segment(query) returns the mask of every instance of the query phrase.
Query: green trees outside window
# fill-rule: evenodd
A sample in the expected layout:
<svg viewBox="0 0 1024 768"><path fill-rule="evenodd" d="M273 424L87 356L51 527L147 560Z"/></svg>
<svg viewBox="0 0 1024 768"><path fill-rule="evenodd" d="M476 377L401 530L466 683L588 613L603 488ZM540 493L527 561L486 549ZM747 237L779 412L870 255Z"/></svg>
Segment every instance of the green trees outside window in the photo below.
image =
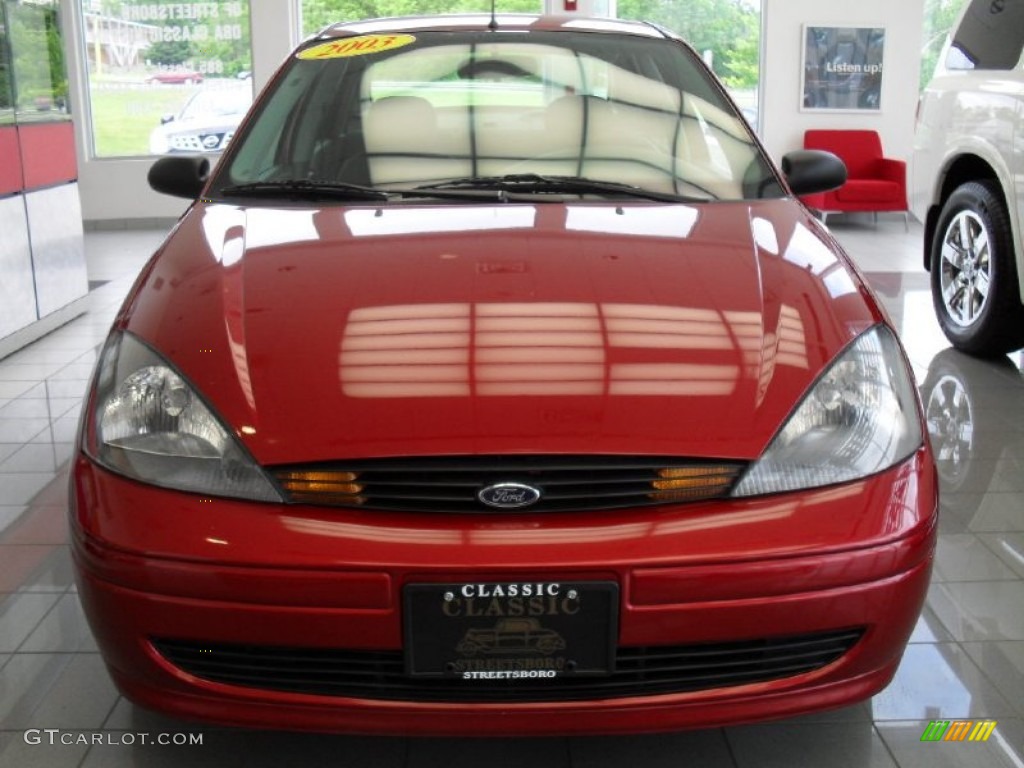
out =
<svg viewBox="0 0 1024 768"><path fill-rule="evenodd" d="M924 33L920 74L920 86L922 91L933 75L943 45L948 34L952 28L967 0L925 0L924 17Z"/></svg>
<svg viewBox="0 0 1024 768"><path fill-rule="evenodd" d="M0 114L15 112L19 122L68 119L68 82L59 25L57 0L42 0L32 3L3 0L0 20L3 30L0 34Z"/></svg>

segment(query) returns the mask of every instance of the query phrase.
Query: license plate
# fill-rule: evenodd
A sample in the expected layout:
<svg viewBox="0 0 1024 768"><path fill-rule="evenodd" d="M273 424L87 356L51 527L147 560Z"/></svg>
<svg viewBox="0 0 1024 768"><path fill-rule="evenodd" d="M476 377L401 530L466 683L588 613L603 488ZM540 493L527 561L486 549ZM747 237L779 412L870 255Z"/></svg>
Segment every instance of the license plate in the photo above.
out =
<svg viewBox="0 0 1024 768"><path fill-rule="evenodd" d="M618 585L613 582L519 582L424 584L408 584L404 589L405 669L410 676L475 680L533 681L560 677L608 675L613 671L618 624Z"/></svg>

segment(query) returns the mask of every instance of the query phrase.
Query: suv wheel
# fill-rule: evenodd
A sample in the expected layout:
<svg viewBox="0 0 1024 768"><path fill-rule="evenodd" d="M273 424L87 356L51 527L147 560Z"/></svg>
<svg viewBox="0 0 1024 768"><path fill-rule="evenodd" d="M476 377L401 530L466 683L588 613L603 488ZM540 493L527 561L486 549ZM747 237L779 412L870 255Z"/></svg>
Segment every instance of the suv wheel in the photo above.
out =
<svg viewBox="0 0 1024 768"><path fill-rule="evenodd" d="M1024 308L1021 304L1009 217L995 184L986 181L965 183L956 189L943 207L931 248L931 281L933 301L940 325L953 346L967 353L981 357L999 356L1024 346Z"/></svg>

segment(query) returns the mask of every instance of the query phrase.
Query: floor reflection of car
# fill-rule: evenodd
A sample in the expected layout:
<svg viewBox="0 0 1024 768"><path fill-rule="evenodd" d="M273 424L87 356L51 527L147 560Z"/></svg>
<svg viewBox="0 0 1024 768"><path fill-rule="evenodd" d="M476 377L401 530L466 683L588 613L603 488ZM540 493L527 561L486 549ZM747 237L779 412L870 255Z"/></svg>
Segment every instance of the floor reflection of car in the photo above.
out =
<svg viewBox="0 0 1024 768"><path fill-rule="evenodd" d="M1009 450L1007 443L1017 432L1007 428L1007 421L1021 418L1024 408L1010 414L987 403L989 393L996 388L1007 393L1016 392L1020 403L1024 407L1024 380L1018 368L1005 358L994 360L978 360L954 349L946 349L933 359L922 389L928 430L934 451L943 493L940 497L944 510L968 512L977 503L973 495L1001 489L994 487L995 470L1001 461L1020 465L1019 451ZM1024 470L1024 466L1016 466L1014 473Z"/></svg>
<svg viewBox="0 0 1024 768"><path fill-rule="evenodd" d="M199 91L190 98L178 114L165 115L160 126L153 130L150 137L150 154L162 154L173 152L217 152L225 149L233 136L236 128L252 102L252 89L249 81L230 81L226 87L209 86Z"/></svg>
<svg viewBox="0 0 1024 768"><path fill-rule="evenodd" d="M921 390L926 410L928 430L936 457L941 489L940 498L944 534L972 534L982 546L980 552L991 551L1005 564L1019 573L1024 561L1024 534L1020 533L1019 512L1013 502L1019 492L1020 477L1024 477L1024 442L1019 438L1024 421L1024 377L1019 364L1004 356L993 360L980 360L954 349L946 349L934 357Z"/></svg>
<svg viewBox="0 0 1024 768"><path fill-rule="evenodd" d="M536 618L511 618L498 621L493 628L470 628L456 649L459 653L471 656L477 653L529 652L535 652L547 655L566 647L564 639L554 630L543 628Z"/></svg>

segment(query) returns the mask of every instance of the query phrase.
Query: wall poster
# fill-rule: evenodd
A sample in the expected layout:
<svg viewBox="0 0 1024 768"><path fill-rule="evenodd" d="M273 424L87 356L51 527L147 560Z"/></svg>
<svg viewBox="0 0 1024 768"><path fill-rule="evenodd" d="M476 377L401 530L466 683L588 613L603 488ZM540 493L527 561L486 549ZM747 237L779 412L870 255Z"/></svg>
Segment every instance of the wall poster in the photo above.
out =
<svg viewBox="0 0 1024 768"><path fill-rule="evenodd" d="M854 27L805 25L804 32L801 107L802 111L880 111L880 104L885 38L885 27Z"/></svg>

